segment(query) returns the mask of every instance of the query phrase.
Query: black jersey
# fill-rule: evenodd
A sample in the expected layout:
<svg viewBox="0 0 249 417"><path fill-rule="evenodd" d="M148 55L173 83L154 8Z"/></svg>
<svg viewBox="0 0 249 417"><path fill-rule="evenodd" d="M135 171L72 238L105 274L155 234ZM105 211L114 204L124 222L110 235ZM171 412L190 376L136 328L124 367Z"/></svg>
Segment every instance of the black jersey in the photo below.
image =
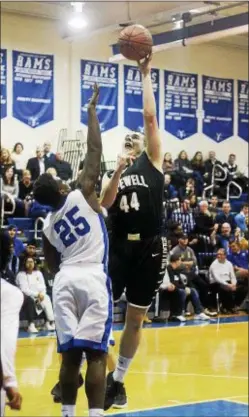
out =
<svg viewBox="0 0 249 417"><path fill-rule="evenodd" d="M135 161L135 162L122 173L119 183L118 191L115 202L109 211L109 219L112 235L120 238L125 237L129 234L139 234L141 238L152 237L161 234L162 208L163 200L164 178L163 174L155 168L149 159L145 151Z"/></svg>

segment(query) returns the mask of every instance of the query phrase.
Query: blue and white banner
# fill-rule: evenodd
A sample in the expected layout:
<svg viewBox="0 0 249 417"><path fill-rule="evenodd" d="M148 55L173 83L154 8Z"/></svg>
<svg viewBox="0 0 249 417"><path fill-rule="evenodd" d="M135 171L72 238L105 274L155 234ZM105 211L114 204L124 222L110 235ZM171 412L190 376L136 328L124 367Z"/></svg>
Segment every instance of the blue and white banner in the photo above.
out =
<svg viewBox="0 0 249 417"><path fill-rule="evenodd" d="M204 113L203 124L203 133L210 138L219 143L233 136L234 132L234 81L231 79L226 79L214 77L204 76L202 77L203 87L203 109Z"/></svg>
<svg viewBox="0 0 249 417"><path fill-rule="evenodd" d="M164 71L164 84L165 98L164 103L165 125L165 130L181 140L183 140L197 133L198 127L197 113L198 105L198 77L196 74L168 71Z"/></svg>
<svg viewBox="0 0 249 417"><path fill-rule="evenodd" d="M144 132L143 111L143 95L141 73L138 67L134 66L124 65L124 126L133 131L137 131ZM156 104L157 118L159 123L159 69L151 69L151 75Z"/></svg>
<svg viewBox="0 0 249 417"><path fill-rule="evenodd" d="M1 105L1 119L7 116L7 50L5 49L1 49L0 53L2 54L0 55L1 59Z"/></svg>
<svg viewBox="0 0 249 417"><path fill-rule="evenodd" d="M13 51L13 117L33 128L46 124L54 119L54 59L53 55L48 55L22 52L18 51Z"/></svg>
<svg viewBox="0 0 249 417"><path fill-rule="evenodd" d="M89 100L92 96L94 83L96 82L100 88L100 94L98 103L96 107L101 131L104 132L110 130L118 125L118 64L99 62L95 61L81 60L81 121L84 125L88 125L88 120L87 107Z"/></svg>
<svg viewBox="0 0 249 417"><path fill-rule="evenodd" d="M245 141L249 142L249 82L247 81L238 80L238 136L245 140Z"/></svg>

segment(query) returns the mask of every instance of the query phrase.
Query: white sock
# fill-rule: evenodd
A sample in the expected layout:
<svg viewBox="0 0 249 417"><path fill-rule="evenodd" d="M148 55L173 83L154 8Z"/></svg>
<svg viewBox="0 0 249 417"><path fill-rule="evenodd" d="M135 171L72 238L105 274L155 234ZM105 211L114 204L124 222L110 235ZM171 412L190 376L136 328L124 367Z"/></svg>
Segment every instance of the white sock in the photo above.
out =
<svg viewBox="0 0 249 417"><path fill-rule="evenodd" d="M103 417L104 415L104 411L103 409L93 408L91 409L89 409L89 417Z"/></svg>
<svg viewBox="0 0 249 417"><path fill-rule="evenodd" d="M76 406L74 405L62 405L62 417L75 417L75 412Z"/></svg>
<svg viewBox="0 0 249 417"><path fill-rule="evenodd" d="M130 364L132 360L132 358L126 358L122 356L119 356L118 359L117 363L116 368L113 374L113 378L114 380L119 382L123 382L124 377L128 370Z"/></svg>

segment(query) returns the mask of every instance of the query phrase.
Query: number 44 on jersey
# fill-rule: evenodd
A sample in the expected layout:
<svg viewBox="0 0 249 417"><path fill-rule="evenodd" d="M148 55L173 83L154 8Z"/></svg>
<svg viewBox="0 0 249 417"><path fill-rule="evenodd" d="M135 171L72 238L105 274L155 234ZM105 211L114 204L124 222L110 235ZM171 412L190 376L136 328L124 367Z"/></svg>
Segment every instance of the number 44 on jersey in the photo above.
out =
<svg viewBox="0 0 249 417"><path fill-rule="evenodd" d="M124 211L125 213L129 213L130 209L132 209L136 211L139 211L140 205L136 191L131 194L131 198L129 202L128 199L129 198L125 195L123 195L120 201L120 205L119 206L120 210Z"/></svg>

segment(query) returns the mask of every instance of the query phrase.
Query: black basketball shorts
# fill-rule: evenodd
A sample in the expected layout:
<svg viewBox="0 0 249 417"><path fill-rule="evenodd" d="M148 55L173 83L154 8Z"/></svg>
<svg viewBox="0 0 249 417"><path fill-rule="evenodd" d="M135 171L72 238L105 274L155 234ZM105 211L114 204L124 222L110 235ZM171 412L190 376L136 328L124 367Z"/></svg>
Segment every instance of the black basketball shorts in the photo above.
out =
<svg viewBox="0 0 249 417"><path fill-rule="evenodd" d="M144 308L149 307L159 287L163 280L166 268L168 250L167 249L167 242L166 238L157 236L157 237L146 239L141 241L115 240L111 239L110 243L109 262L109 274L112 281L114 302L118 301L125 290L128 303L136 307Z"/></svg>

